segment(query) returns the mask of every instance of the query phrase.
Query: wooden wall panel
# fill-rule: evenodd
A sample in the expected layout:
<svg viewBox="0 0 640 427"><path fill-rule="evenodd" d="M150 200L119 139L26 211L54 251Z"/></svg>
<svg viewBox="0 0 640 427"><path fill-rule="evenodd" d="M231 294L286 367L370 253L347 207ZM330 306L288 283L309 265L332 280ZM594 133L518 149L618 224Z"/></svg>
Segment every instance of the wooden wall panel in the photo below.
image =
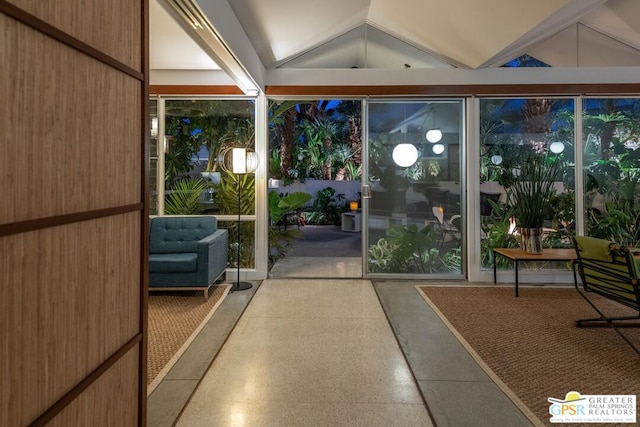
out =
<svg viewBox="0 0 640 427"><path fill-rule="evenodd" d="M85 426L97 427L102 426L135 426L137 422L138 401L136 394L136 379L138 348L134 348L124 356L105 374L101 377L53 420L47 426L54 427ZM117 396L118 398L109 398L109 396Z"/></svg>
<svg viewBox="0 0 640 427"><path fill-rule="evenodd" d="M0 336L9 338L3 341L3 361L0 373L4 385L0 390L0 425L24 425L49 407L137 334L140 327L140 257L141 213L133 213L109 217L0 238L1 267L0 272Z"/></svg>
<svg viewBox="0 0 640 427"><path fill-rule="evenodd" d="M140 114L143 103L139 81L59 43L36 31L9 18L0 17L0 26L7 29L8 36L0 40L0 61L7 69L0 81L0 93L8 94L0 99L1 109L9 113L3 120L4 131L0 135L0 171L12 185L3 187L5 203L0 204L0 224L135 203L141 201L142 149L139 138L142 133Z"/></svg>
<svg viewBox="0 0 640 427"><path fill-rule="evenodd" d="M0 425L17 426L35 422L39 425L146 425L146 346L147 206L148 142L145 137L148 118L148 0L0 0L0 173L0 370Z"/></svg>
<svg viewBox="0 0 640 427"><path fill-rule="evenodd" d="M140 18L142 10L140 1L122 0L57 0L53 1L31 0L7 0L11 3L31 14L138 71L142 71L142 31Z"/></svg>

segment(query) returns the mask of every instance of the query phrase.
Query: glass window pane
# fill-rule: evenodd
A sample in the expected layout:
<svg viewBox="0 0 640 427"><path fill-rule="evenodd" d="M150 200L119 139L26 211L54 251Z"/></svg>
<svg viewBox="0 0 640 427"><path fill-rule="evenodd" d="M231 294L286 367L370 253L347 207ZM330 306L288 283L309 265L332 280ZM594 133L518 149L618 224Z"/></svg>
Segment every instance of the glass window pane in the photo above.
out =
<svg viewBox="0 0 640 427"><path fill-rule="evenodd" d="M179 99L165 101L165 215L206 214L233 215L250 215L255 213L255 174L236 174L225 171L218 162L220 155L226 148L239 147L255 149L254 126L254 102L250 100ZM219 221L219 228L229 229L229 267L237 267L239 250L241 268L255 268L255 224L253 220L243 221Z"/></svg>
<svg viewBox="0 0 640 427"><path fill-rule="evenodd" d="M279 259L287 256L305 233L296 229L303 225L311 226L302 230L326 228L328 236L335 236L331 231L334 227L347 228L351 214L360 208L360 182L362 170L362 153L361 100L333 99L278 100L269 100L269 132L268 197L270 226L269 231L269 268ZM348 256L349 250L338 237L324 240L325 245L331 243L334 257Z"/></svg>
<svg viewBox="0 0 640 427"><path fill-rule="evenodd" d="M367 220L368 247L368 268L371 273L410 274L462 274L462 247L463 225L461 206L460 148L462 143L462 102L458 100L440 101L370 101L369 106L369 159L368 174L371 191Z"/></svg>
<svg viewBox="0 0 640 427"><path fill-rule="evenodd" d="M254 126L254 102L250 100L182 100L167 100L165 104L165 133L166 137L165 158L165 214L194 214L207 213L238 214L238 185L240 185L240 209L242 214L253 214L255 210L254 174L240 175L229 174L222 169L217 160L220 154L225 148L239 146L255 149Z"/></svg>
<svg viewBox="0 0 640 427"><path fill-rule="evenodd" d="M611 240L626 245L640 247L640 98L599 99L587 98L583 103L583 133L584 155L583 159L585 187L584 201L585 213L585 235Z"/></svg>
<svg viewBox="0 0 640 427"><path fill-rule="evenodd" d="M558 168L553 186L556 192L549 205L536 209L543 221L543 247L571 247L571 237L575 231L574 134L574 100L557 98L510 98L506 99L480 99L480 201L479 212L481 216L481 259L483 268L491 268L493 264L493 248L507 248L520 246L518 226L525 223L526 218L518 218L514 209L514 185L522 172L532 161L539 161L547 168L555 167L556 162ZM508 261L500 256L498 266L504 268Z"/></svg>

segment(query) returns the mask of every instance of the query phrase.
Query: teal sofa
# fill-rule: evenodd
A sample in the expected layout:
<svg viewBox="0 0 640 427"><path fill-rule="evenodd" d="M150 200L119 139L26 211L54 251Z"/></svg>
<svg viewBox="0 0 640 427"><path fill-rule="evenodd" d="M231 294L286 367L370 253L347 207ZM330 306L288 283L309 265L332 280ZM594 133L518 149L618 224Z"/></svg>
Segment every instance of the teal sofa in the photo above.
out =
<svg viewBox="0 0 640 427"><path fill-rule="evenodd" d="M223 276L227 265L228 233L227 229L218 229L217 218L210 216L163 216L151 218L149 236L149 290L202 290L206 301L208 297L208 291L212 284Z"/></svg>

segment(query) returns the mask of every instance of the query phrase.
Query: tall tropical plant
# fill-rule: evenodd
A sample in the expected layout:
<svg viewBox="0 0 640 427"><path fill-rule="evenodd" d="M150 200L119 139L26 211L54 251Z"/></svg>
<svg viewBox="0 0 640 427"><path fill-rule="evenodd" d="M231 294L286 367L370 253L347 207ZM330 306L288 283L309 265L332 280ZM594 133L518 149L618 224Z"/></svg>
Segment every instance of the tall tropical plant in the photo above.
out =
<svg viewBox="0 0 640 427"><path fill-rule="evenodd" d="M288 211L295 210L302 208L312 197L309 193L301 192L296 192L281 196L275 191L270 191L268 194L269 216L272 224L276 224L283 220L283 214ZM283 258L292 246L292 240L295 238L302 238L303 234L295 227L285 228L287 227L269 227L269 268L279 259Z"/></svg>
<svg viewBox="0 0 640 427"><path fill-rule="evenodd" d="M248 174L230 174L223 177L219 185L218 198L218 203L220 207L220 213L225 215L232 214L239 214L244 215L255 213L255 176ZM238 212L238 205L240 205L240 212ZM240 201L238 203L238 191Z"/></svg>
<svg viewBox="0 0 640 427"><path fill-rule="evenodd" d="M338 127L336 123L331 120L326 118L320 119L317 118L312 121L305 121L302 125L303 134L306 139L308 148L314 150L317 154L317 160L319 163L320 173L318 178L332 180L332 148L333 140L338 132Z"/></svg>
<svg viewBox="0 0 640 427"><path fill-rule="evenodd" d="M520 173L514 180L508 194L516 217L517 225L522 228L542 228L550 203L556 192L554 184L558 171L558 161L555 157L547 161L547 155L530 154L521 164Z"/></svg>
<svg viewBox="0 0 640 427"><path fill-rule="evenodd" d="M196 179L189 177L176 183L172 189L167 195L165 199L165 207L164 212L168 215L192 215L201 213L203 210L203 206L200 202L202 192L207 188L207 183L202 179Z"/></svg>

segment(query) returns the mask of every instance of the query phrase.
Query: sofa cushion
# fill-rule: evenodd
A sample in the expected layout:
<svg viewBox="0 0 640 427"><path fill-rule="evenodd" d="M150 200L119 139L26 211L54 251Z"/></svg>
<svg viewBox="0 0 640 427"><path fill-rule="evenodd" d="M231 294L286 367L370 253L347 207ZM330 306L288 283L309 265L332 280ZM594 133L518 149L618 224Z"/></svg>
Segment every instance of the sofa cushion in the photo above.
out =
<svg viewBox="0 0 640 427"><path fill-rule="evenodd" d="M197 253L176 253L174 254L150 254L149 259L149 273L169 273L192 272L197 272Z"/></svg>
<svg viewBox="0 0 640 427"><path fill-rule="evenodd" d="M169 254L174 253L186 253L197 252L197 242L203 238L213 233L217 230L217 219L211 216L181 217L164 216L152 218L150 224L150 243L149 252Z"/></svg>

